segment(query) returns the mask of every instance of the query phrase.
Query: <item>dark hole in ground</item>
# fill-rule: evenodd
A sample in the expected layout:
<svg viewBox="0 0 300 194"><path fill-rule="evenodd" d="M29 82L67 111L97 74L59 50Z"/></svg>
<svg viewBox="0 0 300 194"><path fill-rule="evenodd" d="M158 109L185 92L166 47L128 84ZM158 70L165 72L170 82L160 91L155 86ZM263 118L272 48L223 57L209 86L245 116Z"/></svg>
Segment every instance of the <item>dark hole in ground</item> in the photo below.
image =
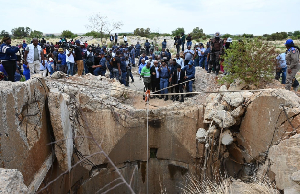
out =
<svg viewBox="0 0 300 194"><path fill-rule="evenodd" d="M150 148L150 158L157 158L157 154L158 148Z"/></svg>

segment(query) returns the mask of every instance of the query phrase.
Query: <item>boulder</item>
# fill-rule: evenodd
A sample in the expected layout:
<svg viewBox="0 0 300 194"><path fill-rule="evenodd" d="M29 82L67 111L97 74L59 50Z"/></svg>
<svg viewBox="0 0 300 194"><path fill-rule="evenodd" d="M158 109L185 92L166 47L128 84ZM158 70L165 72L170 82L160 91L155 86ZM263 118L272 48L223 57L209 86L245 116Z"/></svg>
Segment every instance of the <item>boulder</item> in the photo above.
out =
<svg viewBox="0 0 300 194"><path fill-rule="evenodd" d="M26 186L23 182L23 178L22 173L15 169L6 169L0 168L0 193L15 194L27 193L28 192L28 188Z"/></svg>

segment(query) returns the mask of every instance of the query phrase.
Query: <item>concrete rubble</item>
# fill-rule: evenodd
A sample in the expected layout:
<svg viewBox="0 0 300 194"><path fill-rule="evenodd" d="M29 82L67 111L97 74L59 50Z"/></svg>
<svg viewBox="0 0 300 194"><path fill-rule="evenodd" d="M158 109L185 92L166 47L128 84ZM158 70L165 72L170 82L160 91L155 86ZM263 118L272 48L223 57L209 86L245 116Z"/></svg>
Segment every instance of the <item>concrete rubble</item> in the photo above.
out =
<svg viewBox="0 0 300 194"><path fill-rule="evenodd" d="M54 179L54 175L45 171L54 171L58 174L69 171L73 173L72 181L61 189L67 193L70 187L75 191L80 190L92 193L97 191L118 176L110 161L119 168L126 180L130 180L133 174L132 184L135 191L145 193L145 182L146 162L149 158L149 184L153 185L151 192L155 193L161 190L161 182L170 193L177 193L176 186L184 180L182 176L188 173L196 175L200 170L207 177L217 177L226 174L242 181L249 181L260 173L276 183L276 189L287 191L299 191L299 145L300 129L294 129L300 125L300 99L295 93L280 89L270 89L257 92L242 91L232 92L247 87L238 81L230 86L217 86L215 76L197 68L196 79L194 86L196 91L203 92L220 90L220 93L203 93L187 99L184 103L175 102L168 105L150 108L148 113L149 141L149 156L146 155L147 125L147 112L144 104L137 106L142 93L128 89L114 80L104 77L91 75L66 77L61 73L45 78L35 78L23 83L0 82L1 90L0 100L7 103L1 103L0 119L1 145L0 159L4 168L18 169L23 174L25 186L24 190L31 185L35 185L35 190ZM57 192L58 183L53 183L47 192ZM120 186L114 192L126 191L126 186ZM72 166L81 160L83 161L76 168ZM110 160L101 153L106 152ZM23 179L15 179L17 184ZM245 183L240 182L237 187Z"/></svg>
<svg viewBox="0 0 300 194"><path fill-rule="evenodd" d="M26 194L28 190L27 186L23 183L23 177L21 172L15 169L6 169L0 168L0 193L7 194L19 194L23 193Z"/></svg>

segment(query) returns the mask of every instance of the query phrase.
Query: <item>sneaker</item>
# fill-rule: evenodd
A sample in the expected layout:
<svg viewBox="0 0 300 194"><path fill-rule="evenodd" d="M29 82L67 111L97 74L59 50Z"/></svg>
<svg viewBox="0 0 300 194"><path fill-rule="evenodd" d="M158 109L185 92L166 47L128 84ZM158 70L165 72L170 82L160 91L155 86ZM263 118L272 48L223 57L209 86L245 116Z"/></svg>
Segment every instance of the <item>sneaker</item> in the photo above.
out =
<svg viewBox="0 0 300 194"><path fill-rule="evenodd" d="M175 100L173 95L171 98L171 100Z"/></svg>
<svg viewBox="0 0 300 194"><path fill-rule="evenodd" d="M184 102L184 101L183 97L179 102Z"/></svg>

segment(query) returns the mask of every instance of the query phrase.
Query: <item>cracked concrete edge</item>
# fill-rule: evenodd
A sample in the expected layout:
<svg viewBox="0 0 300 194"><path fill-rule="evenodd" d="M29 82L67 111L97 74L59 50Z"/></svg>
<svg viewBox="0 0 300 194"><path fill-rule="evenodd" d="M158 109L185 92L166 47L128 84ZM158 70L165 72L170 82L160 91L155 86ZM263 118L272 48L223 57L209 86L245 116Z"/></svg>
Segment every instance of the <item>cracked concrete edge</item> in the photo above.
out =
<svg viewBox="0 0 300 194"><path fill-rule="evenodd" d="M47 174L49 170L52 165L53 161L53 153L51 153L47 158L39 170L34 176L34 180L32 181L28 187L28 194L32 194L36 193Z"/></svg>

